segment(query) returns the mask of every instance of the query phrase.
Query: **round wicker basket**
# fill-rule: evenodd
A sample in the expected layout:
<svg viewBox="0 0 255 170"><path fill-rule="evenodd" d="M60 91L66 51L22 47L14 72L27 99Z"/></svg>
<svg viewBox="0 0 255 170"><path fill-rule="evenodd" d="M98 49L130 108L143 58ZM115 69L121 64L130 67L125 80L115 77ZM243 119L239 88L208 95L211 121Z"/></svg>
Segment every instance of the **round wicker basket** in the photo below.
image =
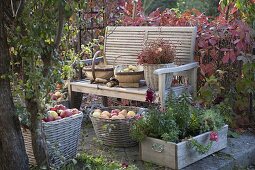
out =
<svg viewBox="0 0 255 170"><path fill-rule="evenodd" d="M128 65L117 65L114 70L114 74L116 79L121 83L140 83L138 82L144 78L144 71L142 66L138 65L135 67L137 67L137 71L131 72L121 72L122 69L123 71L123 69L128 67Z"/></svg>
<svg viewBox="0 0 255 170"><path fill-rule="evenodd" d="M114 120L110 119L106 119L94 117L92 116L93 110L90 114L90 118L92 122L96 135L99 140L102 140L104 145L115 147L129 147L133 146L137 144L137 142L131 139L129 131L132 124L135 120L135 118L125 119L116 119ZM119 110L125 109L129 111L131 110L136 112L137 113L141 113L143 109L136 107L128 107L123 106L121 107L109 107L103 108L100 110L109 111L110 111L114 109L121 109Z"/></svg>
<svg viewBox="0 0 255 170"><path fill-rule="evenodd" d="M158 82L159 84L158 79L158 75L156 75L155 76L154 71L161 68L169 68L177 66L172 63L167 63L169 64L145 64L143 65L144 71L144 76L146 83L146 85L156 91L157 91L159 87ZM171 76L168 74L166 77L166 88L170 88L171 82Z"/></svg>

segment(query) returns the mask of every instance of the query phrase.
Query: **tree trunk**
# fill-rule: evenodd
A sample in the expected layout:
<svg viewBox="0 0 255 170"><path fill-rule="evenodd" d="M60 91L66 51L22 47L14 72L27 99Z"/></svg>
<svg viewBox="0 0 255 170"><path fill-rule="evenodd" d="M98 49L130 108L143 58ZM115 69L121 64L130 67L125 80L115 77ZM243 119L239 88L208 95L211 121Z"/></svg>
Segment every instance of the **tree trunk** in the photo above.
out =
<svg viewBox="0 0 255 170"><path fill-rule="evenodd" d="M15 113L14 105L11 92L10 81L8 75L10 72L10 62L9 49L7 43L7 35L5 27L4 18L4 9L5 11L4 1L0 1L0 170L24 170L29 169L28 160L25 149L23 138L21 133L20 124L17 116Z"/></svg>
<svg viewBox="0 0 255 170"><path fill-rule="evenodd" d="M38 109L38 104L36 101L35 97L31 98L33 99L27 99L26 102L27 109L28 111L31 115L31 125L30 130L31 128L32 144L33 150L36 161L38 165L38 166L43 167L43 166L48 167L48 163L46 146L45 139L42 132L42 127L41 121L38 117L39 110Z"/></svg>

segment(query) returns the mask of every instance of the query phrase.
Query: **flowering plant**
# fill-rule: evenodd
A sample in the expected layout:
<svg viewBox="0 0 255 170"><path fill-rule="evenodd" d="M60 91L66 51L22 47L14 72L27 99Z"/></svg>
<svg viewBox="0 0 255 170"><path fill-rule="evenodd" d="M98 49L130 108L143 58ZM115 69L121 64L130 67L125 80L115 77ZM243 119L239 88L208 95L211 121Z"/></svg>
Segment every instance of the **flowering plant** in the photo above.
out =
<svg viewBox="0 0 255 170"><path fill-rule="evenodd" d="M145 46L138 56L138 64L162 64L171 63L173 62L176 55L176 51L174 46L173 46L171 42L162 39L158 39L158 40L151 41L146 43Z"/></svg>

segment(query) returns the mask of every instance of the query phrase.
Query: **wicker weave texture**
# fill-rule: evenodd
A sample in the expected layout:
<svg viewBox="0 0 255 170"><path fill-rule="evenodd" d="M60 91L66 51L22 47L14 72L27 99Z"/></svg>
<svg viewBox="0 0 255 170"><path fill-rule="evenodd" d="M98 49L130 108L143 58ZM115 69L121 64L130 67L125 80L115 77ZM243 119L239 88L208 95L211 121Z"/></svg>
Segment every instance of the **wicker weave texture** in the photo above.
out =
<svg viewBox="0 0 255 170"><path fill-rule="evenodd" d="M28 156L29 160L29 165L34 166L38 165L37 164L34 156L32 145L32 142L31 131L28 129L21 128L23 137L24 139L25 146L26 152Z"/></svg>
<svg viewBox="0 0 255 170"><path fill-rule="evenodd" d="M146 85L156 91L157 91L159 87L158 80L158 75L155 75L153 72L158 69L163 68L170 68L176 66L172 63L168 63L170 64L145 64L143 65L144 69L144 76L146 83ZM166 77L166 88L170 88L172 78L171 75L167 74Z"/></svg>
<svg viewBox="0 0 255 170"><path fill-rule="evenodd" d="M131 139L130 134L130 128L135 120L134 118L128 119L115 119L117 120L106 119L93 117L92 114L94 112L91 112L90 116L96 135L99 140L102 140L105 145L115 147L129 147L133 146L137 144L137 142ZM105 111L105 110L110 112L111 110L116 109L121 109L119 110L125 109L129 111L134 111L137 113L139 112L140 108L136 107L128 107L122 106L124 107L114 107L102 108L101 110Z"/></svg>
<svg viewBox="0 0 255 170"><path fill-rule="evenodd" d="M78 114L58 120L50 122L43 122L43 131L45 135L47 146L49 161L51 166L57 168L58 168L67 161L75 157L76 155L81 126L83 115L82 111Z"/></svg>

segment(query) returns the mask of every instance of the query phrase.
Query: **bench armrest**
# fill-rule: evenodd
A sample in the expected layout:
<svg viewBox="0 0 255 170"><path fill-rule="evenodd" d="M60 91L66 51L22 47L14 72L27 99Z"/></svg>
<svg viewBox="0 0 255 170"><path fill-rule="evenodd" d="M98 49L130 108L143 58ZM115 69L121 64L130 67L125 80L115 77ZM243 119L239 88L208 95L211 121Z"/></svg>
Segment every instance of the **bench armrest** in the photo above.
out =
<svg viewBox="0 0 255 170"><path fill-rule="evenodd" d="M154 71L154 74L160 75L162 74L173 73L180 72L196 68L199 66L198 63L199 62L193 62L188 64L177 66L178 67L164 68L158 69Z"/></svg>

